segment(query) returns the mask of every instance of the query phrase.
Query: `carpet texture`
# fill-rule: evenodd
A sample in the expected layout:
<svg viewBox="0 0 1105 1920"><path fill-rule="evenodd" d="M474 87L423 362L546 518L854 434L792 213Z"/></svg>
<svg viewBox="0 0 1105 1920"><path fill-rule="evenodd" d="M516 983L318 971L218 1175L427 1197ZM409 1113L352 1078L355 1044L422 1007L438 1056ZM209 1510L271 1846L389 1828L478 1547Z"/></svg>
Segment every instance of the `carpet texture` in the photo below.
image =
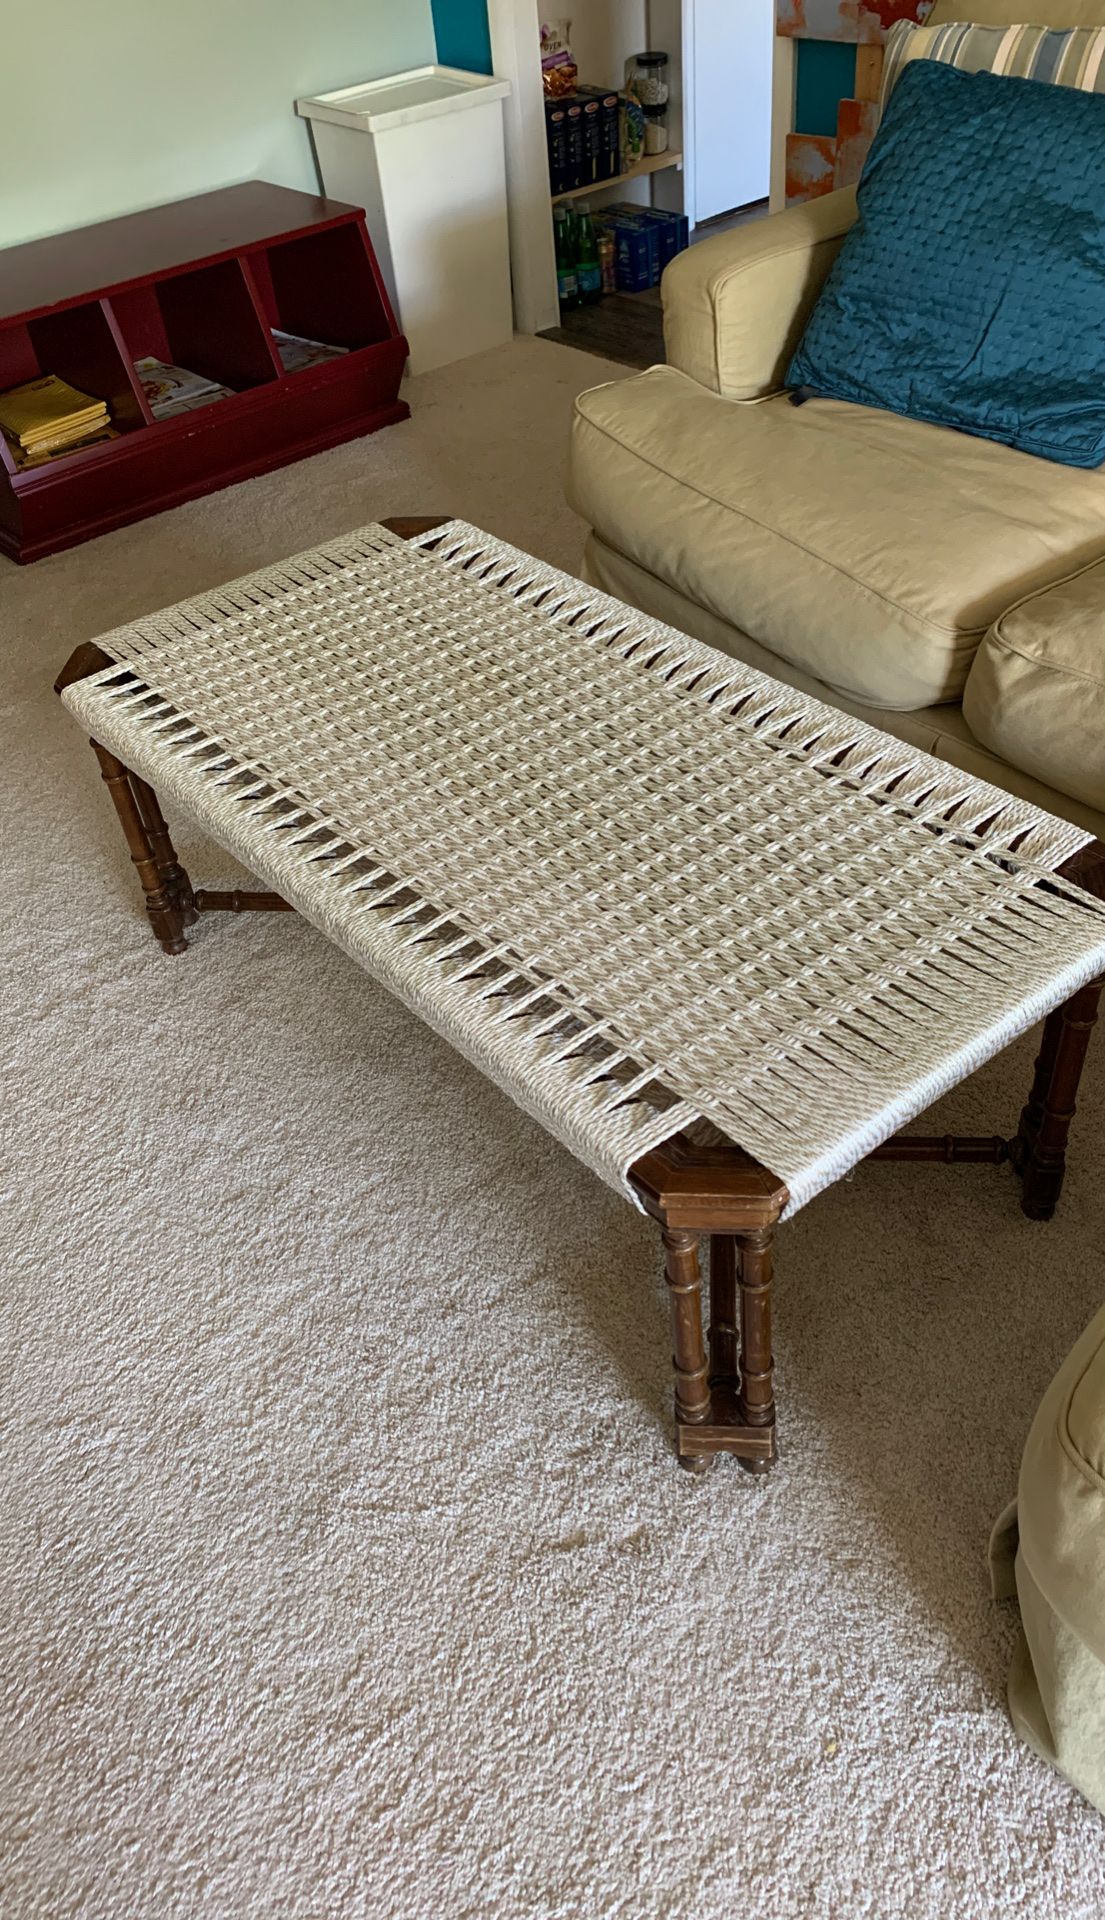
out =
<svg viewBox="0 0 1105 1920"><path fill-rule="evenodd" d="M777 1345L783 1462L761 1483L727 1463L698 1483L671 1456L666 1313L655 1232L307 927L285 918L207 921L184 958L163 958L146 929L118 831L88 749L47 689L73 645L119 622L386 513L454 511L571 569L583 535L561 502L560 476L572 394L604 375L595 359L538 341L413 381L411 422L21 571L0 563L5 778L4 993L0 1911L16 1920L731 1920L976 1920L1096 1920L1105 1908L1102 1820L1013 1738L1003 1699L1013 1619L989 1599L984 1559L990 1520L1014 1488L1021 1444L1047 1379L1100 1302L1105 1203L1100 1161L1104 1048L1090 1067L1062 1214L1048 1228L1024 1222L1003 1169L868 1167L812 1204L782 1234ZM1013 1121L1033 1056L1026 1041L943 1104L936 1124L989 1132ZM184 828L178 846L196 882L229 879L226 859Z"/></svg>

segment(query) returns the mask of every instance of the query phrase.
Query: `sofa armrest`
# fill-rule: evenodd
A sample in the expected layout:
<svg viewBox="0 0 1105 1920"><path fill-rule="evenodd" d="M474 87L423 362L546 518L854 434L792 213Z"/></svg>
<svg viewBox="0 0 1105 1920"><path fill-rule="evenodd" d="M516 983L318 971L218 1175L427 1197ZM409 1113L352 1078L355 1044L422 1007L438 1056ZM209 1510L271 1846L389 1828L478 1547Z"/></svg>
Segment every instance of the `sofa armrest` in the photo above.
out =
<svg viewBox="0 0 1105 1920"><path fill-rule="evenodd" d="M833 192L693 245L669 264L662 282L666 360L701 384L731 399L753 400L780 389L790 360L839 247L856 218L855 191L850 188Z"/></svg>

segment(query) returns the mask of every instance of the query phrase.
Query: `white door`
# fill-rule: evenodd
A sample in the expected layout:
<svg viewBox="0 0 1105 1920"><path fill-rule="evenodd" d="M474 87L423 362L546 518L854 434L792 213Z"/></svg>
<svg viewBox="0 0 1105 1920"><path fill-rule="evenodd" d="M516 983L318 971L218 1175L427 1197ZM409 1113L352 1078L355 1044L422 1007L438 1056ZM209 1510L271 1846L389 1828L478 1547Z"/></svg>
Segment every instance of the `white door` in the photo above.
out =
<svg viewBox="0 0 1105 1920"><path fill-rule="evenodd" d="M694 0L692 15L693 61L694 221L701 222L768 196L770 178L774 0Z"/></svg>

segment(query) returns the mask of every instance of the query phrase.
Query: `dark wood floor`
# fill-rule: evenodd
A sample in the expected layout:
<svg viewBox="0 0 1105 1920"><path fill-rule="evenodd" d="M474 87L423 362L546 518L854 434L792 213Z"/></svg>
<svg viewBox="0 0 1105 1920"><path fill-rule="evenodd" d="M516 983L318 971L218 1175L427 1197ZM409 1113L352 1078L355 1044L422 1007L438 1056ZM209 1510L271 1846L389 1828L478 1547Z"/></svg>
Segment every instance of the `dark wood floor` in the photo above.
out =
<svg viewBox="0 0 1105 1920"><path fill-rule="evenodd" d="M541 333L541 337L638 368L645 368L664 361L662 318L659 288L638 294L622 293L609 294L594 305L576 308L562 315L560 325Z"/></svg>

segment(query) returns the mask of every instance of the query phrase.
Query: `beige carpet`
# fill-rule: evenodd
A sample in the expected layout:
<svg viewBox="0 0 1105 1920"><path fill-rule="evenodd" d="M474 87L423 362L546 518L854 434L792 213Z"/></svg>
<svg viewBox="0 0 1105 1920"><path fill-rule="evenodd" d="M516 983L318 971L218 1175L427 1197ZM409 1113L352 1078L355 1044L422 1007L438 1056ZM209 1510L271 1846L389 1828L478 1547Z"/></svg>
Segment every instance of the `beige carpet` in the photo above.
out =
<svg viewBox="0 0 1105 1920"><path fill-rule="evenodd" d="M678 1472L670 1450L667 1328L654 1232L304 925L281 919L207 922L187 958L163 959L149 936L93 760L47 686L74 643L145 610L388 512L455 510L570 567L582 540L559 492L570 398L607 369L567 348L525 342L412 385L413 422L27 569L0 567L4 703L4 1218L0 1911L15 1920L763 1920L1098 1919L1105 1909L1102 1820L1013 1739L1002 1700L1011 1615L989 1601L984 1562L989 1521L1013 1488L1026 1424L1050 1373L1101 1300L1105 1205L1100 1155L1103 1048L1087 1089L1064 1210L1051 1228L1026 1224L1002 1170L870 1168L816 1202L784 1232L778 1336L784 1462L763 1484L726 1465L701 1484ZM946 1103L940 1120L991 1131L1019 1109L1031 1048L1024 1045ZM227 869L186 830L180 845L197 882Z"/></svg>

